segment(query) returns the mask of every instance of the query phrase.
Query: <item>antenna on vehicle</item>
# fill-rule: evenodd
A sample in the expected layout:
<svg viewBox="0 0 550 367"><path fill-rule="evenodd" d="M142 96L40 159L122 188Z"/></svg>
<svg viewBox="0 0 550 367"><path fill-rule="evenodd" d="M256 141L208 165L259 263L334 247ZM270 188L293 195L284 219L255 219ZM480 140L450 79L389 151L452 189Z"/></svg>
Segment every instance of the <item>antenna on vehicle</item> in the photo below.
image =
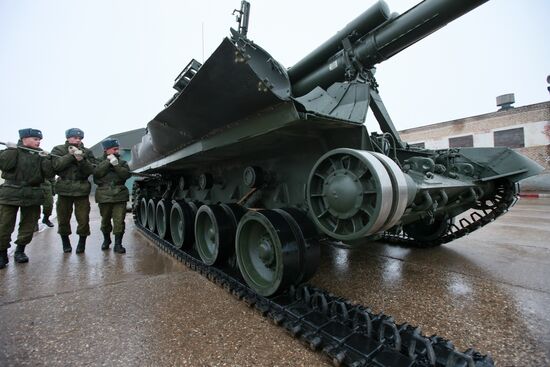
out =
<svg viewBox="0 0 550 367"><path fill-rule="evenodd" d="M250 7L250 3L246 0L242 0L241 2L241 6L240 10L235 9L232 14L234 15L237 14L236 16L236 20L239 24L238 28L238 32L244 37L248 36L247 35L249 18Z"/></svg>
<svg viewBox="0 0 550 367"><path fill-rule="evenodd" d="M202 63L204 63L204 22L202 22L201 25L202 41Z"/></svg>

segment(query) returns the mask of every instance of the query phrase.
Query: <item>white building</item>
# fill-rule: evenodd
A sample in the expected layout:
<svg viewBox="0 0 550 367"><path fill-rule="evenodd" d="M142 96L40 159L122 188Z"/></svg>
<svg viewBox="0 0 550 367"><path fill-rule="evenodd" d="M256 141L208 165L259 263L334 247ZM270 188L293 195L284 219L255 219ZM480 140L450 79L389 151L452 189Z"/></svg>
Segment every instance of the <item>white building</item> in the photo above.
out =
<svg viewBox="0 0 550 367"><path fill-rule="evenodd" d="M457 147L486 147L505 146L516 149L523 154L536 161L544 167L546 171L550 171L550 101L530 105L502 110L495 112L403 130L400 133L402 140L410 144L431 149L441 149Z"/></svg>

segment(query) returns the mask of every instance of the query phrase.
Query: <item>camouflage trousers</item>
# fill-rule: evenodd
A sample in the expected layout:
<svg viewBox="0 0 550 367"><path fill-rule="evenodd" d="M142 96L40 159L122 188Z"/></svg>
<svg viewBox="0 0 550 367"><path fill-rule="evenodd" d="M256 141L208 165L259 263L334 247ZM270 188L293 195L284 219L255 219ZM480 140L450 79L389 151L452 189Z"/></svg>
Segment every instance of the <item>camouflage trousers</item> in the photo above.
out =
<svg viewBox="0 0 550 367"><path fill-rule="evenodd" d="M5 250L10 247L11 235L14 230L18 211L20 210L20 219L17 239L16 239L15 244L24 246L31 242L33 235L35 226L40 215L40 206L29 206L23 207L0 204L0 250Z"/></svg>
<svg viewBox="0 0 550 367"><path fill-rule="evenodd" d="M90 234L89 218L90 208L89 196L81 196L75 197L58 195L58 198L56 204L56 208L58 224L58 233L61 235L70 235L72 232L70 222L74 205L74 210L77 223L77 228L76 233L80 236L89 236Z"/></svg>
<svg viewBox="0 0 550 367"><path fill-rule="evenodd" d="M53 196L51 188L44 190L44 203L42 206L42 214L45 216L43 217L47 217L51 216L53 209Z"/></svg>
<svg viewBox="0 0 550 367"><path fill-rule="evenodd" d="M112 231L114 235L123 234L125 229L126 202L119 202L115 203L98 203L101 217L101 232L108 234Z"/></svg>

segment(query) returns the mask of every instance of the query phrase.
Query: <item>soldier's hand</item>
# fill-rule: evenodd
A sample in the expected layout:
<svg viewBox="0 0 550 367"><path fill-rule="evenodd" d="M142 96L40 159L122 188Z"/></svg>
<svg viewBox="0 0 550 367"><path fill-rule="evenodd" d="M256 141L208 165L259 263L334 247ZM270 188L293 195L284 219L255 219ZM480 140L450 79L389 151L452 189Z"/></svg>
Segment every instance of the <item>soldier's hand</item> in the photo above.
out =
<svg viewBox="0 0 550 367"><path fill-rule="evenodd" d="M74 146L70 145L68 148L68 150L69 154L74 155L76 151L80 150Z"/></svg>
<svg viewBox="0 0 550 367"><path fill-rule="evenodd" d="M6 142L5 145L8 148L17 148L17 144L12 142Z"/></svg>
<svg viewBox="0 0 550 367"><path fill-rule="evenodd" d="M80 161L84 159L83 151L78 149L76 149L73 154L77 161Z"/></svg>
<svg viewBox="0 0 550 367"><path fill-rule="evenodd" d="M47 157L50 153L47 151L43 150L38 152L39 156L43 157Z"/></svg>
<svg viewBox="0 0 550 367"><path fill-rule="evenodd" d="M113 166L117 166L118 164L118 159L115 157L113 157L113 158L109 160L111 165Z"/></svg>
<svg viewBox="0 0 550 367"><path fill-rule="evenodd" d="M106 158L110 161L115 158L117 157L113 154L108 154Z"/></svg>

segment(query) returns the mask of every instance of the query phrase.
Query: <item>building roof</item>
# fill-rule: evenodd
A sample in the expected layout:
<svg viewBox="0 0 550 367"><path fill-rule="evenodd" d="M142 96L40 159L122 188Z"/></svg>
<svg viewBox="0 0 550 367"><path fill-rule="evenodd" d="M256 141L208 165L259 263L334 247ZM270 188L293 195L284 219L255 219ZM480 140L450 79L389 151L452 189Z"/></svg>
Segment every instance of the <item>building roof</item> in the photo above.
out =
<svg viewBox="0 0 550 367"><path fill-rule="evenodd" d="M141 142L141 138L145 135L146 128L140 128L132 130L118 133L110 135L103 139L111 138L118 139L120 144L120 149L130 149L137 143ZM102 154L103 150L102 145L101 147L101 141L89 148L93 154L97 156Z"/></svg>
<svg viewBox="0 0 550 367"><path fill-rule="evenodd" d="M506 110L501 110L483 114L441 122L405 129L399 131L400 134L407 134L440 128L456 125L475 122L501 116L508 116L518 114L524 114L525 112L539 110L548 112L550 109L550 100L545 102L542 102L513 108Z"/></svg>

